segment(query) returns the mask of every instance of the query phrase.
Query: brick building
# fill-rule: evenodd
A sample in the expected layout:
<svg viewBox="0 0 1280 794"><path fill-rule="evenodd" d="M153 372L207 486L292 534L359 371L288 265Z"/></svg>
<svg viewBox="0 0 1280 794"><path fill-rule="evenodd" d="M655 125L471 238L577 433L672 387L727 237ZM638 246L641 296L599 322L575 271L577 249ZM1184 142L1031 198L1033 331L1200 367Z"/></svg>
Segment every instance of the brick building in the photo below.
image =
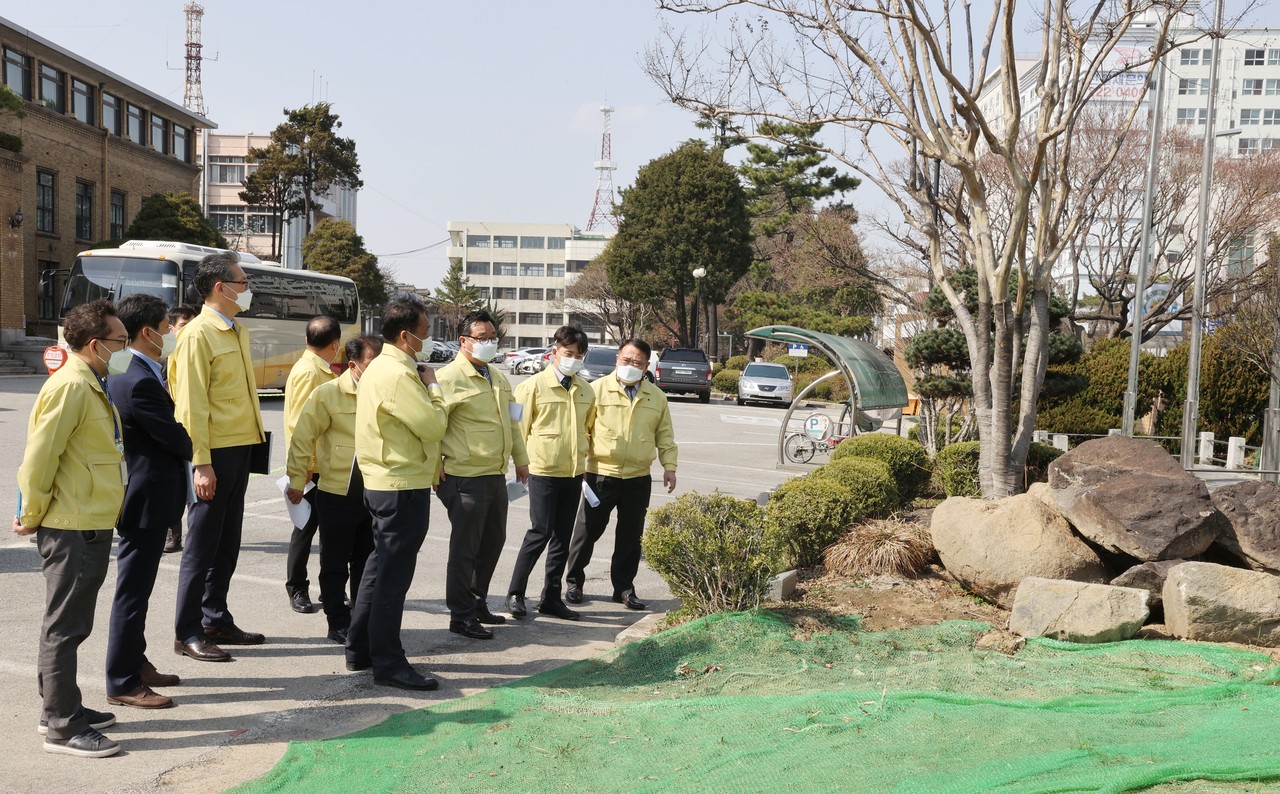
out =
<svg viewBox="0 0 1280 794"><path fill-rule="evenodd" d="M182 191L197 195L200 168L195 164L195 140L200 129L215 127L210 121L13 23L0 16L0 81L24 100L25 117L0 112L0 166L0 343L12 343L28 335L55 336L62 287L67 269L78 252L99 241L120 238L147 196L162 192Z"/></svg>

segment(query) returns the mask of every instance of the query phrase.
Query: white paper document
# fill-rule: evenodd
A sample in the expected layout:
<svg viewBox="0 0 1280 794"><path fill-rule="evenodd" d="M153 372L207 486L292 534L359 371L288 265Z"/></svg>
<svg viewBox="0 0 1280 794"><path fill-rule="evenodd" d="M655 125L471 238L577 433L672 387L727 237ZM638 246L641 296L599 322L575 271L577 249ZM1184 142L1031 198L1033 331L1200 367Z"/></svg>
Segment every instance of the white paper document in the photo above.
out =
<svg viewBox="0 0 1280 794"><path fill-rule="evenodd" d="M511 402L509 405L509 416L512 421L518 422L522 420L523 412L523 403Z"/></svg>
<svg viewBox="0 0 1280 794"><path fill-rule="evenodd" d="M528 489L527 485L520 483L518 480L512 479L506 482L508 501L513 501L528 494Z"/></svg>
<svg viewBox="0 0 1280 794"><path fill-rule="evenodd" d="M296 504L291 503L286 494L289 487L289 475L283 475L276 483L281 492L285 497L285 503L289 516L295 527L301 528L306 526L311 516L311 505L305 499ZM303 491L304 495L315 487L314 482L308 481L305 485Z"/></svg>
<svg viewBox="0 0 1280 794"><path fill-rule="evenodd" d="M593 508L599 507L600 501L596 494L584 478L582 482L582 489L583 495L589 506Z"/></svg>

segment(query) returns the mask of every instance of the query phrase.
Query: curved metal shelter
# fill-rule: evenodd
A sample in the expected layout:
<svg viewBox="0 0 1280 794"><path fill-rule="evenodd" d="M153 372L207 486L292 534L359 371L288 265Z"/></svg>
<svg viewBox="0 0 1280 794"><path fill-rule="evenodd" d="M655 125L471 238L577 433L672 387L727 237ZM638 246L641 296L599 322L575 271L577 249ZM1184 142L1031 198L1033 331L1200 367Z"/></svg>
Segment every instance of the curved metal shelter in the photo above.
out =
<svg viewBox="0 0 1280 794"><path fill-rule="evenodd" d="M778 440L777 454L779 465L784 461L783 448L791 417L796 407L815 386L839 374L844 377L850 388L851 400L847 410L853 411L852 422L856 424L858 411L901 408L908 404L908 396L905 382L891 358L869 343L862 340L818 332L790 326L772 325L751 330L745 334L750 337L774 342L808 344L820 350L838 368L816 380L800 393L796 394L783 419Z"/></svg>

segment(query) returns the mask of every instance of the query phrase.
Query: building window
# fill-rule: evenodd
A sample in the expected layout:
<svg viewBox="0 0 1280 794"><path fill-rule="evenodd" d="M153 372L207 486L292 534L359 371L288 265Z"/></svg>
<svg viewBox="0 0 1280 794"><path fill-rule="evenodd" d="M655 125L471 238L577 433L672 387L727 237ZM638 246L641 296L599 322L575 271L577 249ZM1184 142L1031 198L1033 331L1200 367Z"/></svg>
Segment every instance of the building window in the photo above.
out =
<svg viewBox="0 0 1280 794"><path fill-rule="evenodd" d="M517 272L517 267L516 263L499 262L493 264L493 275L498 276L516 276Z"/></svg>
<svg viewBox="0 0 1280 794"><path fill-rule="evenodd" d="M510 300L516 300L517 289L513 287L495 287L493 290L493 299Z"/></svg>
<svg viewBox="0 0 1280 794"><path fill-rule="evenodd" d="M1208 95L1208 79L1184 79L1179 79L1178 92L1179 95Z"/></svg>
<svg viewBox="0 0 1280 794"><path fill-rule="evenodd" d="M540 301L544 299L544 290L540 288L520 288L519 293L519 300L533 300Z"/></svg>
<svg viewBox="0 0 1280 794"><path fill-rule="evenodd" d="M73 78L71 84L72 115L82 122L91 125L95 123L94 99L95 91L93 87L83 81Z"/></svg>
<svg viewBox="0 0 1280 794"><path fill-rule="evenodd" d="M1191 48L1180 50L1180 65L1185 66L1211 65L1212 50L1208 49L1201 49Z"/></svg>
<svg viewBox="0 0 1280 794"><path fill-rule="evenodd" d="M121 134L121 98L104 92L102 96L102 126L106 128L110 134L118 136Z"/></svg>
<svg viewBox="0 0 1280 794"><path fill-rule="evenodd" d="M555 289L546 289L546 299L549 301L562 301L564 298L564 290L557 288Z"/></svg>
<svg viewBox="0 0 1280 794"><path fill-rule="evenodd" d="M111 190L110 197L109 239L123 239L125 232L125 211L126 193L116 190Z"/></svg>
<svg viewBox="0 0 1280 794"><path fill-rule="evenodd" d="M1259 144L1259 140L1254 138L1239 138L1238 143L1237 154L1244 155L1256 154L1260 149Z"/></svg>
<svg viewBox="0 0 1280 794"><path fill-rule="evenodd" d="M6 86L16 94L26 100L31 100L31 78L29 58L23 54L6 47L3 52L3 79Z"/></svg>
<svg viewBox="0 0 1280 794"><path fill-rule="evenodd" d="M91 241L93 237L93 229L92 225L93 215L93 184L77 181L75 199L75 235L77 240Z"/></svg>
<svg viewBox="0 0 1280 794"><path fill-rule="evenodd" d="M1251 96L1259 96L1263 94L1264 81L1261 79L1243 79L1242 95Z"/></svg>
<svg viewBox="0 0 1280 794"><path fill-rule="evenodd" d="M1269 49L1267 53L1267 65L1272 66L1280 65L1280 49Z"/></svg>
<svg viewBox="0 0 1280 794"><path fill-rule="evenodd" d="M245 177L244 157L211 155L209 159L209 170L211 183L218 184L242 184Z"/></svg>
<svg viewBox="0 0 1280 794"><path fill-rule="evenodd" d="M1198 124L1202 125L1207 123L1207 109L1185 108L1176 110L1176 123L1180 125L1193 125Z"/></svg>
<svg viewBox="0 0 1280 794"><path fill-rule="evenodd" d="M37 314L39 320L57 320L58 271L61 267L57 261L37 261L39 276L37 291Z"/></svg>
<svg viewBox="0 0 1280 794"><path fill-rule="evenodd" d="M127 136L130 141L141 145L145 144L144 132L144 110L138 106L130 103L127 112Z"/></svg>
<svg viewBox="0 0 1280 794"><path fill-rule="evenodd" d="M543 322L543 313L536 313L522 312L518 314L518 322L523 325L541 325Z"/></svg>
<svg viewBox="0 0 1280 794"><path fill-rule="evenodd" d="M543 237L539 236L520 236L520 248L525 249L545 249L545 241Z"/></svg>
<svg viewBox="0 0 1280 794"><path fill-rule="evenodd" d="M570 273L575 273L582 272L588 266L589 262L584 260L570 260L566 262L566 270Z"/></svg>
<svg viewBox="0 0 1280 794"><path fill-rule="evenodd" d="M1254 125L1260 124L1261 114L1261 109L1243 109L1240 113L1240 120L1239 122L1241 126Z"/></svg>
<svg viewBox="0 0 1280 794"><path fill-rule="evenodd" d="M489 235L474 235L468 234L466 238L466 243L467 247L482 248L490 248L490 239Z"/></svg>
<svg viewBox="0 0 1280 794"><path fill-rule="evenodd" d="M564 250L566 238L562 237L546 237L546 249Z"/></svg>
<svg viewBox="0 0 1280 794"><path fill-rule="evenodd" d="M551 277L563 277L565 274L565 264L560 264L552 263L547 265L547 275Z"/></svg>
<svg viewBox="0 0 1280 794"><path fill-rule="evenodd" d="M1263 112L1262 124L1266 125L1275 125L1280 124L1280 109L1266 109Z"/></svg>
<svg viewBox="0 0 1280 794"><path fill-rule="evenodd" d="M517 246L517 237L513 235L495 235L493 238L493 248L515 249Z"/></svg>
<svg viewBox="0 0 1280 794"><path fill-rule="evenodd" d="M55 233L54 219L55 215L55 174L47 171L37 171L36 208L36 229L38 232Z"/></svg>
<svg viewBox="0 0 1280 794"><path fill-rule="evenodd" d="M489 275L490 271L490 262L468 262L466 265L466 275Z"/></svg>
<svg viewBox="0 0 1280 794"><path fill-rule="evenodd" d="M1265 62L1266 51L1262 49L1246 49L1244 52L1244 66L1262 66Z"/></svg>
<svg viewBox="0 0 1280 794"><path fill-rule="evenodd" d="M167 138L168 130L168 122L160 116L153 114L151 116L151 148L155 151L164 154L168 153L168 142Z"/></svg>
<svg viewBox="0 0 1280 794"><path fill-rule="evenodd" d="M172 153L175 158L183 162L189 162L188 129L174 123L173 128L173 146Z"/></svg>
<svg viewBox="0 0 1280 794"><path fill-rule="evenodd" d="M1256 251L1255 247L1254 234L1247 233L1232 240L1229 247L1227 266L1229 277L1241 277L1253 271Z"/></svg>
<svg viewBox="0 0 1280 794"><path fill-rule="evenodd" d="M488 299L491 295L489 287L485 286L475 287L476 290L480 298L484 299Z"/></svg>
<svg viewBox="0 0 1280 794"><path fill-rule="evenodd" d="M244 215L245 207L241 205L210 205L207 212L208 218L221 233L234 235L242 233L244 229Z"/></svg>
<svg viewBox="0 0 1280 794"><path fill-rule="evenodd" d="M46 107L59 113L65 113L65 75L60 71L46 64L41 64L39 69L40 83L39 99Z"/></svg>
<svg viewBox="0 0 1280 794"><path fill-rule="evenodd" d="M1267 79L1265 82L1265 95L1272 96L1280 95L1280 79Z"/></svg>
<svg viewBox="0 0 1280 794"><path fill-rule="evenodd" d="M275 234L277 221L274 211L269 208L255 205L247 207L247 221L246 228L249 234Z"/></svg>
<svg viewBox="0 0 1280 794"><path fill-rule="evenodd" d="M539 337L518 337L517 347L537 347L543 345L544 341Z"/></svg>
<svg viewBox="0 0 1280 794"><path fill-rule="evenodd" d="M544 275L544 265L540 263L524 263L520 265L520 275L530 277L540 277Z"/></svg>

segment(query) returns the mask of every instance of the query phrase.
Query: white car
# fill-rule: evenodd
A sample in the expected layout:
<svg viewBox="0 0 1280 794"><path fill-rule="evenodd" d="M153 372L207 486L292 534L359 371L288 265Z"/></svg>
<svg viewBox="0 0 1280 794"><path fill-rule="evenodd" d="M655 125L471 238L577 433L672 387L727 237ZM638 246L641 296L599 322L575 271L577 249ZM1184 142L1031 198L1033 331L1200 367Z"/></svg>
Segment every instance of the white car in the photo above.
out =
<svg viewBox="0 0 1280 794"><path fill-rule="evenodd" d="M768 402L785 406L791 404L793 392L793 385L790 373L784 365L762 362L750 362L742 372L738 385L737 404L741 406L749 401Z"/></svg>

